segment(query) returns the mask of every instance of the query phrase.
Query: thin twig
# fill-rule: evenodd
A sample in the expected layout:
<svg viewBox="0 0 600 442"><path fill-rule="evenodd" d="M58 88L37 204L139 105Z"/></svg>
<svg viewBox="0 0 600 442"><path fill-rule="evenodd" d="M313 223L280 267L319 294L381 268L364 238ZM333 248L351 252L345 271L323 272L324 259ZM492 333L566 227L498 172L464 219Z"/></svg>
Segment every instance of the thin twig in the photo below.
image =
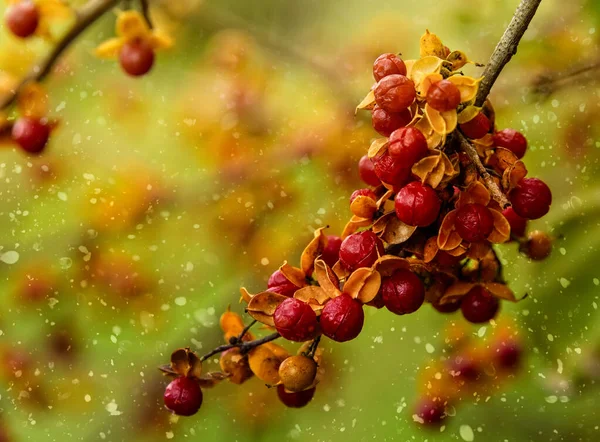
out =
<svg viewBox="0 0 600 442"><path fill-rule="evenodd" d="M533 82L533 94L539 95L544 98L547 98L561 88L581 80L582 78L591 79L596 77L592 75L588 75L599 69L600 69L600 59L580 65L566 71L553 72L539 75Z"/></svg>
<svg viewBox="0 0 600 442"><path fill-rule="evenodd" d="M244 337L246 334L250 329L253 326L258 322L255 318L254 320L247 325L237 337L233 338L234 340L235 341L231 342L232 344L242 342Z"/></svg>
<svg viewBox="0 0 600 442"><path fill-rule="evenodd" d="M4 95L0 96L0 109L4 109L11 105L16 99L21 89L29 82L42 80L51 70L54 65L65 49L84 31L101 16L117 4L120 0L91 0L76 10L76 22L68 33L64 36L47 56L34 65L30 71L19 83L14 89Z"/></svg>
<svg viewBox="0 0 600 442"><path fill-rule="evenodd" d="M262 338L247 342L240 342L233 344L222 345L214 349L200 358L202 362L208 359L216 354L221 353L228 350L232 348L240 348L241 353L243 354L248 352L254 348L259 346L263 344L274 340L280 337L279 333L273 333L273 334L266 336Z"/></svg>
<svg viewBox="0 0 600 442"><path fill-rule="evenodd" d="M152 21L150 17L149 8L149 4L148 0L140 0L142 14L149 27L152 29L153 27Z"/></svg>
<svg viewBox="0 0 600 442"><path fill-rule="evenodd" d="M311 343L306 353L305 352L305 356L312 358L314 358L317 349L322 335L318 335Z"/></svg>

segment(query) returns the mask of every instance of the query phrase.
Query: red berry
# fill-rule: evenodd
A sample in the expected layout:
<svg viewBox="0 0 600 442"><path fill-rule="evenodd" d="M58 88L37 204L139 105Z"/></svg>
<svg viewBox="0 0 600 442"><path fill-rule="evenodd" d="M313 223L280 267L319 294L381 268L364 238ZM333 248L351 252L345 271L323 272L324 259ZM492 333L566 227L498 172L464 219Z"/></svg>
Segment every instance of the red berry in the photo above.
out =
<svg viewBox="0 0 600 442"><path fill-rule="evenodd" d="M434 425L439 423L446 417L445 410L445 404L439 399L435 400L428 397L423 397L417 404L415 408L415 414L418 418L419 422L425 425Z"/></svg>
<svg viewBox="0 0 600 442"><path fill-rule="evenodd" d="M390 136L388 151L391 156L398 159L403 167L409 169L417 162L428 154L428 149L427 140L420 130L413 127L406 127L395 130Z"/></svg>
<svg viewBox="0 0 600 442"><path fill-rule="evenodd" d="M381 286L383 300L387 309L398 315L413 313L420 308L424 301L425 293L425 289L423 283L419 277L412 272L407 270L402 269L396 271L389 277L384 279Z"/></svg>
<svg viewBox="0 0 600 442"><path fill-rule="evenodd" d="M382 135L388 137L396 129L406 126L412 119L409 109L399 112L389 112L377 106L376 106L372 113L372 125L375 130Z"/></svg>
<svg viewBox="0 0 600 442"><path fill-rule="evenodd" d="M495 146L500 147L506 148L512 152L520 159L525 155L527 147L527 141L524 135L517 131L513 129L505 129L496 132L493 137L494 142Z"/></svg>
<svg viewBox="0 0 600 442"><path fill-rule="evenodd" d="M166 407L178 415L183 416L190 416L196 413L199 409L203 400L203 395L198 382L193 379L186 377L178 377L171 382L166 388L164 395L164 402Z"/></svg>
<svg viewBox="0 0 600 442"><path fill-rule="evenodd" d="M282 403L288 407L293 408L301 408L307 405L312 399L315 393L316 387L309 388L309 389L298 392L290 392L286 391L282 383L277 386L277 393L279 398Z"/></svg>
<svg viewBox="0 0 600 442"><path fill-rule="evenodd" d="M376 81L378 81L387 76L395 74L406 75L407 71L406 66L404 62L401 58L394 54L390 53L386 53L379 56L375 61L373 67L373 75Z"/></svg>
<svg viewBox="0 0 600 442"><path fill-rule="evenodd" d="M520 345L513 340L506 340L508 341L503 341L498 344L493 353L493 357L496 364L501 368L507 370L511 370L517 368L520 363L522 355L522 349Z"/></svg>
<svg viewBox="0 0 600 442"><path fill-rule="evenodd" d="M267 286L269 292L277 293L288 297L292 297L299 288L285 277L285 276L279 269L270 276Z"/></svg>
<svg viewBox="0 0 600 442"><path fill-rule="evenodd" d="M147 42L141 39L136 39L125 43L121 49L119 56L121 66L126 73L132 76L142 76L150 71L154 62L154 50Z"/></svg>
<svg viewBox="0 0 600 442"><path fill-rule="evenodd" d="M30 153L38 153L42 151L47 144L50 134L50 128L46 123L38 119L26 117L21 117L14 123L12 130L12 139L22 147L26 151Z"/></svg>
<svg viewBox="0 0 600 442"><path fill-rule="evenodd" d="M359 196L365 196L377 201L377 197L374 192L370 189L358 189L353 192L350 198L350 203L351 203Z"/></svg>
<svg viewBox="0 0 600 442"><path fill-rule="evenodd" d="M411 182L400 190L397 195L395 201L395 207L396 213L399 219L406 224L413 226L425 227L431 224L437 219L441 205L441 201L435 192L431 187L424 185L419 182Z"/></svg>
<svg viewBox="0 0 600 442"><path fill-rule="evenodd" d="M461 303L460 299L455 301L449 302L442 304L438 302L432 302L432 306L439 312L442 313L451 313L456 312L459 308L460 310Z"/></svg>
<svg viewBox="0 0 600 442"><path fill-rule="evenodd" d="M22 38L26 38L34 34L37 28L39 21L39 12L37 6L32 1L24 0L8 8L5 15L6 25L15 36Z"/></svg>
<svg viewBox="0 0 600 442"><path fill-rule="evenodd" d="M471 358L465 356L459 355L451 358L448 362L448 369L451 375L452 376L461 380L466 381L476 381L480 377L481 373L477 363Z"/></svg>
<svg viewBox="0 0 600 442"><path fill-rule="evenodd" d="M465 240L469 242L476 242L485 240L490 233L492 233L494 226L494 219L489 209L481 204L466 204L457 209L455 225L457 233Z"/></svg>
<svg viewBox="0 0 600 442"><path fill-rule="evenodd" d="M385 77L379 81L374 91L375 99L378 106L390 112L400 112L408 108L414 101L416 94L414 83L404 75L394 74Z"/></svg>
<svg viewBox="0 0 600 442"><path fill-rule="evenodd" d="M326 245L322 253L321 258L325 261L324 262L332 268L339 259L339 255L340 249L342 243L342 239L338 236L332 235L328 235Z"/></svg>
<svg viewBox="0 0 600 442"><path fill-rule="evenodd" d="M460 103L461 99L460 91L458 89L453 83L447 80L441 80L431 85L428 90L426 97L427 104L440 112L450 111L457 108Z"/></svg>
<svg viewBox="0 0 600 442"><path fill-rule="evenodd" d="M345 293L327 302L320 317L320 321L323 334L333 340L339 342L343 342L351 340L357 337L362 329L364 321L364 311L361 303Z"/></svg>
<svg viewBox="0 0 600 442"><path fill-rule="evenodd" d="M366 230L361 232L352 234L345 238L341 245L339 254L340 260L344 267L351 271L355 270L362 267L371 267L379 257L384 254L384 247L382 242L371 230Z"/></svg>
<svg viewBox="0 0 600 442"><path fill-rule="evenodd" d="M397 158L392 157L387 151L384 154L373 159L374 169L377 176L384 183L391 185L395 188L402 188L410 178L411 172L410 168L403 167L402 161Z"/></svg>
<svg viewBox="0 0 600 442"><path fill-rule="evenodd" d="M308 304L297 299L293 298L288 298L281 303L276 309L273 316L274 324L277 331L282 337L290 341L301 342L309 340L314 338L318 330L318 324L316 314Z"/></svg>
<svg viewBox="0 0 600 442"><path fill-rule="evenodd" d="M472 323L484 323L494 318L499 308L499 300L491 294L491 293L481 286L475 286L464 296L461 302L461 310L465 319Z"/></svg>
<svg viewBox="0 0 600 442"><path fill-rule="evenodd" d="M489 132L491 124L489 120L486 115L480 112L474 118L467 122L460 125L460 129L467 138L474 139L479 139L485 136Z"/></svg>
<svg viewBox="0 0 600 442"><path fill-rule="evenodd" d="M358 166L359 171L359 175L362 181L366 184L374 187L378 186L382 183L379 178L375 172L374 164L368 156L364 155L359 161Z"/></svg>
<svg viewBox="0 0 600 442"><path fill-rule="evenodd" d="M511 230L511 234L517 237L524 237L527 225L527 220L517 214L512 207L507 207L509 208L504 209L502 213L509 223Z"/></svg>
<svg viewBox="0 0 600 442"><path fill-rule="evenodd" d="M536 178L524 178L518 183L517 187L510 192L509 197L514 211L520 216L527 219L538 219L548 213L552 200L552 195L550 190L546 184L541 180Z"/></svg>

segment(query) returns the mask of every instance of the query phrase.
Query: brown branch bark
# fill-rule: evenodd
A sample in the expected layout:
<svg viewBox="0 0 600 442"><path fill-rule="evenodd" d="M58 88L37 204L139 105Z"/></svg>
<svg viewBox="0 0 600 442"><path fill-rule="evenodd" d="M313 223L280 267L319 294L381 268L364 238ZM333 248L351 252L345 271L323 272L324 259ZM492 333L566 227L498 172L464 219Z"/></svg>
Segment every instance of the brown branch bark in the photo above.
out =
<svg viewBox="0 0 600 442"><path fill-rule="evenodd" d="M217 347L201 357L200 360L203 362L216 354L221 353L235 347L240 348L241 353L246 353L254 348L266 343L274 340L280 337L280 333L273 333L273 334L266 336L262 338L250 341L224 345Z"/></svg>
<svg viewBox="0 0 600 442"><path fill-rule="evenodd" d="M140 0L142 14L149 27L152 29L153 25L152 21L150 17L149 8L149 4L148 0Z"/></svg>
<svg viewBox="0 0 600 442"><path fill-rule="evenodd" d="M66 35L62 38L47 56L35 64L30 71L18 84L14 89L0 97L0 110L4 109L11 105L16 99L21 89L29 82L42 80L45 76L49 74L53 66L63 53L77 37L99 18L117 4L119 0L92 0L75 10L76 22Z"/></svg>

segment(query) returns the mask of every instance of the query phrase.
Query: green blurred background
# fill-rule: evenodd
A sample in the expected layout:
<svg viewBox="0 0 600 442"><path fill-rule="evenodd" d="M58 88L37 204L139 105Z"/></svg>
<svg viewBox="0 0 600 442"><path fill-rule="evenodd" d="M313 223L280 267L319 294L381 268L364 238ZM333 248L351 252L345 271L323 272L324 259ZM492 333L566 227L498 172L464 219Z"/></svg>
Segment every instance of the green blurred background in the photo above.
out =
<svg viewBox="0 0 600 442"><path fill-rule="evenodd" d="M600 316L598 312L600 224L600 147L598 70L566 82L544 97L534 91L538 75L567 71L599 60L600 2L544 0L516 56L501 76L492 94L499 126L522 130L531 144L525 160L531 176L541 176L551 186L555 199L550 214L532 226L550 231L557 239L551 259L533 264L510 245L499 247L507 279L518 296L530 295L517 305L503 305L502 316L515 320L528 355L520 373L492 394L464 399L440 431L420 429L411 418L420 387L419 369L444 356L448 325L462 323L474 340L483 339L494 327L466 326L459 315L442 316L427 305L414 315L399 317L369 308L361 337L345 345L325 342L326 379L306 409L286 409L257 378L239 387L225 383L205 392L203 408L195 417L175 419L162 407L162 392L167 382L156 370L177 347L188 346L202 354L221 343L218 316L231 304L234 311L244 311L237 302L240 285L258 292L285 258L295 263L314 229L329 224L331 233L339 232L349 215L347 196L360 185L355 164L375 135L367 114L353 117L353 107L371 86L370 65L381 52L401 52L406 59L418 57L418 39L427 27L451 48L464 50L472 60L485 62L507 24L518 1L469 0L423 1L209 0L151 1L155 23L174 34L176 47L160 55L150 76L139 79L126 78L115 62L94 59L92 48L113 35L114 15L110 12L81 37L47 80L52 116L61 120L48 149L41 157L28 157L10 145L0 150L0 427L7 441L282 441L412 441L599 441ZM49 45L40 42L20 43L0 30L0 74L21 75Z"/></svg>

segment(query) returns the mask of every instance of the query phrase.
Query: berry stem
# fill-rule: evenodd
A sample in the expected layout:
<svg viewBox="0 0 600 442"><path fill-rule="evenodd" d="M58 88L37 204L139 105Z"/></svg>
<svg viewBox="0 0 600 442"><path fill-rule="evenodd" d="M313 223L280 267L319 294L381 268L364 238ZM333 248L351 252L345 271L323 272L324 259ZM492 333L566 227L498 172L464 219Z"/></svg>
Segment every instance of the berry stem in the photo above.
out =
<svg viewBox="0 0 600 442"><path fill-rule="evenodd" d="M571 70L552 72L538 76L533 83L533 93L544 99L550 96L561 88L569 85L570 83L579 82L595 78L595 73L600 67L600 58L576 66Z"/></svg>
<svg viewBox="0 0 600 442"><path fill-rule="evenodd" d="M247 325L242 331L236 339L236 342L242 342L245 335L250 329L253 326L258 322L255 318L254 320Z"/></svg>
<svg viewBox="0 0 600 442"><path fill-rule="evenodd" d="M306 351L305 356L312 358L314 358L317 349L320 342L321 336L322 335L318 335L311 343L309 347L307 353Z"/></svg>
<svg viewBox="0 0 600 442"><path fill-rule="evenodd" d="M202 362L208 359L216 354L221 353L230 349L236 347L240 348L241 353L244 354L257 347L261 345L274 340L280 337L279 333L273 333L262 338L251 341L245 342L241 342L233 344L222 345L214 349L200 358Z"/></svg>
<svg viewBox="0 0 600 442"><path fill-rule="evenodd" d="M99 18L117 4L120 0L91 0L75 10L76 17L76 22L67 34L62 38L48 55L33 66L30 71L13 90L9 91L0 97L0 110L4 109L11 105L16 99L21 90L27 83L42 80L50 71L65 49L84 31Z"/></svg>
<svg viewBox="0 0 600 442"><path fill-rule="evenodd" d="M149 4L148 0L140 0L140 2L142 14L150 29L152 29L153 25L152 21L150 17L149 8Z"/></svg>

